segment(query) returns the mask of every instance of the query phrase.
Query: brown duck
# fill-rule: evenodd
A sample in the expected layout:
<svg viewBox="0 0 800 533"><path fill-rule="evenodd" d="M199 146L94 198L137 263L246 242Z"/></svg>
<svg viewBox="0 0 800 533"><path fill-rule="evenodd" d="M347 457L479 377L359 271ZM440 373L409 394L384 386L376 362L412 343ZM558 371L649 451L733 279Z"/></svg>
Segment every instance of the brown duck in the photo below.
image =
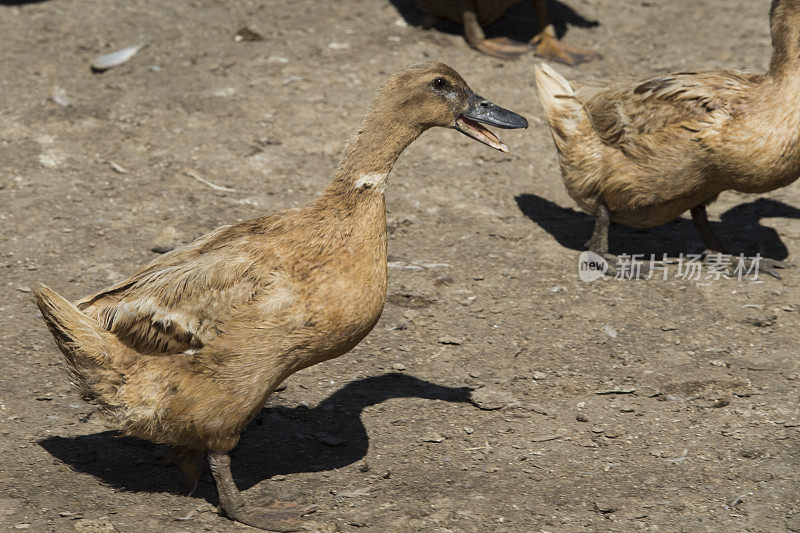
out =
<svg viewBox="0 0 800 533"><path fill-rule="evenodd" d="M547 64L534 69L540 100L548 119L559 155L566 190L582 209L597 218L593 235L586 245L592 251L605 256L608 251L608 231L610 220L641 229L665 224L688 210L708 249L718 252L725 251L708 223L706 208L722 191L731 190L747 193L762 193L789 185L800 177L800 0L773 0L770 13L773 54L766 74L752 74L730 71L682 72L647 80L627 80L575 88ZM762 259L759 267L776 276L774 268L786 266L776 260Z"/></svg>
<svg viewBox="0 0 800 533"><path fill-rule="evenodd" d="M481 122L504 128L527 127L527 120L476 95L454 69L440 63L412 67L392 76L382 85L359 131L350 139L336 176L317 200L306 206L222 227L147 264L123 282L72 303L43 285L35 291L35 300L63 355L72 381L86 400L97 403L103 416L122 433L173 446L181 460L182 469L194 482L199 478L202 455L206 454L217 486L221 510L232 519L267 530L291 531L299 527L299 512L248 505L233 482L228 452L236 445L245 426L257 415L275 388L293 372L349 352L370 332L383 311L387 286L387 243L384 190L388 175L400 153L425 130L435 126L454 128L498 150L508 150Z"/></svg>
<svg viewBox="0 0 800 533"><path fill-rule="evenodd" d="M538 34L528 43L517 42L504 37L486 39L483 28L489 26L504 16L507 11L521 0L414 0L419 9L430 16L444 18L463 25L466 40L472 48L485 54L503 59L511 59L534 50L535 54L544 58L573 65L602 58L598 53L570 47L559 40L547 15L547 0L533 0L540 26Z"/></svg>

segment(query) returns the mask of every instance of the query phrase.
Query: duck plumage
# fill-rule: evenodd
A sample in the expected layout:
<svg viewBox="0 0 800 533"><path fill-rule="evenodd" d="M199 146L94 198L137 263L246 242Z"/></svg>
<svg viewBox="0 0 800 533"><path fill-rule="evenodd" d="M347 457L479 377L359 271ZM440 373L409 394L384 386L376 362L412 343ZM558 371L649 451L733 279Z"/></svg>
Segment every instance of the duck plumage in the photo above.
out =
<svg viewBox="0 0 800 533"><path fill-rule="evenodd" d="M500 150L506 147L477 121L508 127L526 127L524 119L477 96L454 70L442 64L426 64L398 72L382 85L359 131L348 143L336 177L317 200L308 205L220 228L187 245L154 259L124 281L72 304L44 285L35 291L35 300L66 360L72 380L85 398L98 404L100 413L120 432L173 446L183 471L196 481L199 476L199 460L206 451L218 489L222 509L230 518L270 530L294 530L298 523L274 510L256 510L245 504L232 479L228 452L237 444L241 432L284 378L301 369L348 352L371 331L381 314L387 290L387 243L384 188L390 171L400 153L425 130L433 126L452 127Z"/></svg>
<svg viewBox="0 0 800 533"><path fill-rule="evenodd" d="M668 222L691 209L696 223L702 225L706 206L725 190L753 193L773 190L793 182L800 174L800 118L796 113L800 100L800 67L797 62L784 59L793 53L797 59L800 46L783 33L784 18L794 18L800 25L800 0L774 0L772 21L775 50L768 73L756 74L730 71L682 72L645 80L624 80L599 84L573 85L547 65L536 66L536 83L560 158L564 182L569 193L582 209L596 217L601 210L608 210L610 219L633 227L648 228ZM709 238L709 248L721 247L715 238ZM706 221L701 233L709 229ZM602 247L592 251L608 252Z"/></svg>

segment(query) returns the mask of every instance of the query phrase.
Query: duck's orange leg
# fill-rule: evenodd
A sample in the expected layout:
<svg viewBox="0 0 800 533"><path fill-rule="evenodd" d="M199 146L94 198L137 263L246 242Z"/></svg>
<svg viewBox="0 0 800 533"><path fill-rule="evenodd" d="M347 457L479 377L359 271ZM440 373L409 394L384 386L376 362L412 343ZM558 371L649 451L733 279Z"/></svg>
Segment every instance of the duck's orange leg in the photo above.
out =
<svg viewBox="0 0 800 533"><path fill-rule="evenodd" d="M299 518L305 511L298 506L275 503L265 507L252 507L247 505L241 493L236 486L230 470L230 456L226 453L209 452L208 457L209 464L217 486L220 507L226 516L241 523L268 531L281 532L293 532L302 530L303 523Z"/></svg>
<svg viewBox="0 0 800 533"><path fill-rule="evenodd" d="M511 40L507 38L502 37L487 39L478 21L475 11L470 8L464 8L463 15L463 23L465 34L465 38L470 46L480 52L495 57L503 59L514 59L532 50L531 44Z"/></svg>
<svg viewBox="0 0 800 533"><path fill-rule="evenodd" d="M558 38L547 14L547 0L533 0L541 28L539 34L534 37L531 42L535 47L535 54L541 57L570 65L576 65L582 63L596 60L602 57L599 53L580 49L569 46L561 42Z"/></svg>

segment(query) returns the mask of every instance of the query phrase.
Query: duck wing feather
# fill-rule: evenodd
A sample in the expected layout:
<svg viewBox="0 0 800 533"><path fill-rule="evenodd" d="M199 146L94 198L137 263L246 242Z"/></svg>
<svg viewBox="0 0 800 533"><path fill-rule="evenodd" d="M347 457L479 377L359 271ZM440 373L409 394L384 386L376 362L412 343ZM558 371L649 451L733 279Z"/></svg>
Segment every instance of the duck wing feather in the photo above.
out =
<svg viewBox="0 0 800 533"><path fill-rule="evenodd" d="M582 104L588 115L592 128L605 144L620 149L628 156L647 155L657 146L660 135L667 133L675 136L675 129L691 139L702 141L708 134L715 134L730 117L735 116L748 95L748 91L763 80L763 75L729 72L681 72L641 82L627 81L604 87L582 86L575 91L575 98Z"/></svg>
<svg viewBox="0 0 800 533"><path fill-rule="evenodd" d="M224 325L265 292L276 292L270 298L273 311L290 304L292 298L276 273L270 268L262 246L257 246L252 237L232 226L223 226L187 245L162 255L144 266L126 280L80 300L75 304L84 312L96 318L101 325L139 353L167 355L199 349L217 336Z"/></svg>

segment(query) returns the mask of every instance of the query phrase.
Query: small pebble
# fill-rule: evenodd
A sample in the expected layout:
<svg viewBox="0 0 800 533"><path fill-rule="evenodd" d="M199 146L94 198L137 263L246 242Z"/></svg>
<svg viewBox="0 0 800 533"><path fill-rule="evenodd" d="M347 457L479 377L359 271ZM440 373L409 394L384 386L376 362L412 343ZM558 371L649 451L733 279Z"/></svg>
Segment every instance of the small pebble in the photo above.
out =
<svg viewBox="0 0 800 533"><path fill-rule="evenodd" d="M616 511L621 507L619 502L614 501L609 499L603 498L595 501L595 509L599 512L603 514L607 514L612 513Z"/></svg>
<svg viewBox="0 0 800 533"><path fill-rule="evenodd" d="M515 402L515 398L509 392L489 386L485 386L471 392L470 399L472 403L482 410L494 410L501 409Z"/></svg>
<svg viewBox="0 0 800 533"><path fill-rule="evenodd" d="M440 443L444 441L446 438L437 432L429 432L424 435L421 439L422 442Z"/></svg>
<svg viewBox="0 0 800 533"><path fill-rule="evenodd" d="M237 42L249 41L250 42L263 41L263 36L247 27L243 27L239 29L234 37L234 41Z"/></svg>
<svg viewBox="0 0 800 533"><path fill-rule="evenodd" d="M114 161L110 161L109 164L112 168L112 169L121 174L126 174L128 173L127 169L126 169Z"/></svg>

